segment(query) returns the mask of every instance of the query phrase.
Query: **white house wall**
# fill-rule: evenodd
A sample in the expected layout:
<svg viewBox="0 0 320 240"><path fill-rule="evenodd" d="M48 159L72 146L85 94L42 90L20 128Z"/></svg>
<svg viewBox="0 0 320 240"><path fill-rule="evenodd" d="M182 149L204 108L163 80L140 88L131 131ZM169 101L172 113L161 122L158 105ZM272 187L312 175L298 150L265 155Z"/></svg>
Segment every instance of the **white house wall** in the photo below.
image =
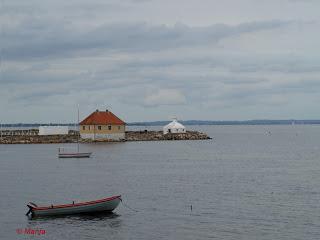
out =
<svg viewBox="0 0 320 240"><path fill-rule="evenodd" d="M86 133L81 133L81 138L86 139L90 139L95 140L104 139L117 140L121 140L125 139L125 133L120 133L104 134L100 134L94 133L96 134L91 133L85 134Z"/></svg>
<svg viewBox="0 0 320 240"><path fill-rule="evenodd" d="M169 129L170 129L170 133L186 133L186 132L185 128L178 128L180 129L174 128L164 128L163 131L164 135L165 134L169 133Z"/></svg>

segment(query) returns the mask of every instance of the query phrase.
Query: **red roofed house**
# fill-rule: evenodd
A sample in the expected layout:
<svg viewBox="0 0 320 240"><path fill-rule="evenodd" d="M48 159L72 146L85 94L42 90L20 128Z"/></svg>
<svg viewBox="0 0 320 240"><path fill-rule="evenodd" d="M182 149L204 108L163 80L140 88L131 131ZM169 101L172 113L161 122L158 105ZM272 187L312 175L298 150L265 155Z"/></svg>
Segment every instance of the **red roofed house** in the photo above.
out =
<svg viewBox="0 0 320 240"><path fill-rule="evenodd" d="M120 140L125 139L125 122L120 119L115 115L111 112L107 110L103 111L96 110L96 111L92 113L82 121L80 123L80 132L81 138L86 139L98 140L99 139Z"/></svg>

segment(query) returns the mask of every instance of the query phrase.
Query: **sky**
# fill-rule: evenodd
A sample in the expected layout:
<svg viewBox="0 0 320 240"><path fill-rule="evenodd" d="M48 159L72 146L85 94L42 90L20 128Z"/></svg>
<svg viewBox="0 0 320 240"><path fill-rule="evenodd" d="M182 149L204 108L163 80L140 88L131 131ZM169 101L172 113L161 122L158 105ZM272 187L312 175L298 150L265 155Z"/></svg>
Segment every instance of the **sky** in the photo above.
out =
<svg viewBox="0 0 320 240"><path fill-rule="evenodd" d="M0 123L73 122L77 120L77 106L79 106L81 119L97 109L102 110L109 109L126 122L164 120L169 120L175 117L182 120L239 120L262 119L320 119L319 103L320 99L320 13L320 1L316 0L104 0L52 0L0 0Z"/></svg>

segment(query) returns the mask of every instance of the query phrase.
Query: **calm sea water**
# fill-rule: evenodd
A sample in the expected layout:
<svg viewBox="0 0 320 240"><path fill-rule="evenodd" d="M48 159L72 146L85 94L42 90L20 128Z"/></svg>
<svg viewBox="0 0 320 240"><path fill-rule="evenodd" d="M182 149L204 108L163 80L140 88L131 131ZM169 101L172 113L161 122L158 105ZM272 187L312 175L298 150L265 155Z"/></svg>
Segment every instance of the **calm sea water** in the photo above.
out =
<svg viewBox="0 0 320 240"><path fill-rule="evenodd" d="M0 145L0 221L1 225L0 239L35 239L31 236L17 234L15 229L46 229L46 234L35 238L49 239L248 239L320 239L320 126L294 125L296 126L201 126L192 128L206 132L214 139L205 141L132 142L107 144L82 144L81 149L93 151L94 155L89 159L57 159L57 148L62 145ZM90 200L107 197L116 194L122 194L124 202L136 212L121 204L113 214L103 214L91 216L77 216L29 220L24 214L27 210L26 204L30 201L40 204L50 204L69 203L73 201Z"/></svg>

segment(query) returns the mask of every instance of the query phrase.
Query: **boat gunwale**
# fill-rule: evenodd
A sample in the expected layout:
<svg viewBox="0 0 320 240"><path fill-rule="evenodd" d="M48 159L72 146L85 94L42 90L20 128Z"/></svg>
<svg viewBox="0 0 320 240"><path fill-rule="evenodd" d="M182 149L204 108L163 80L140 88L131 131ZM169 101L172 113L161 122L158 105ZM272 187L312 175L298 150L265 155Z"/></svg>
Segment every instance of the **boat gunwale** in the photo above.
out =
<svg viewBox="0 0 320 240"><path fill-rule="evenodd" d="M33 212L34 211L48 210L52 209L65 208L74 207L90 205L100 203L111 201L117 199L119 199L121 202L121 195L116 195L118 196L113 196L108 198L100 199L92 201L83 202L79 203L66 204L58 205L54 205L43 207L35 207L29 204L27 206L31 208Z"/></svg>
<svg viewBox="0 0 320 240"><path fill-rule="evenodd" d="M83 154L87 155L91 155L93 153L91 152L77 152L79 153L76 152L74 153L59 153L59 157L61 155L85 155Z"/></svg>
<svg viewBox="0 0 320 240"><path fill-rule="evenodd" d="M91 157L92 153L93 152L83 152L79 153L60 153L58 154L58 158L87 158Z"/></svg>

